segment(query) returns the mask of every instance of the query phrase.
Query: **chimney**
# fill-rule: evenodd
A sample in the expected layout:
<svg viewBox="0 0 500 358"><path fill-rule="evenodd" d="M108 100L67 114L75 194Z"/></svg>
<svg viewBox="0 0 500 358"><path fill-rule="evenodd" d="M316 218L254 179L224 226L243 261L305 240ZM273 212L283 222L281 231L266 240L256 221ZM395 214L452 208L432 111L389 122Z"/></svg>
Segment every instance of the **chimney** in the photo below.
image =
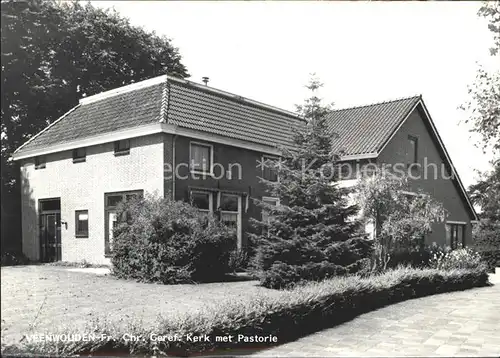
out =
<svg viewBox="0 0 500 358"><path fill-rule="evenodd" d="M209 77L205 76L203 77L202 78L202 82L207 86L209 81Z"/></svg>

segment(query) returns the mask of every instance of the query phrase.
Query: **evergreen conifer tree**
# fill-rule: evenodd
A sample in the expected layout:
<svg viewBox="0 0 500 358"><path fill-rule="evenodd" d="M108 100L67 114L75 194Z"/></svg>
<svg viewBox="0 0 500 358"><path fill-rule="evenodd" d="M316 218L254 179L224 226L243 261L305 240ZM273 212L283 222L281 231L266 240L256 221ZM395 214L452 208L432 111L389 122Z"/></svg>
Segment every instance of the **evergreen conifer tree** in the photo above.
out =
<svg viewBox="0 0 500 358"><path fill-rule="evenodd" d="M270 214L267 222L256 222L260 232L251 236L256 245L253 266L263 285L272 288L284 288L289 287L301 281L319 281L332 276L357 272L363 265L363 261L371 254L371 244L365 239L356 234L359 224L354 218L357 213L357 206L349 204L347 189L340 188L335 181L335 168L339 158L332 150L332 137L327 128L326 118L332 106L323 106L316 92L323 85L313 77L307 87L312 92L311 97L305 100L304 104L297 107L297 111L305 120L304 126L294 132L295 147L291 148L282 148L283 156L277 163L261 163L268 166L273 165L279 176L278 181L274 182L262 179L267 186L268 195L279 199L280 206L274 206L259 201L259 205Z"/></svg>

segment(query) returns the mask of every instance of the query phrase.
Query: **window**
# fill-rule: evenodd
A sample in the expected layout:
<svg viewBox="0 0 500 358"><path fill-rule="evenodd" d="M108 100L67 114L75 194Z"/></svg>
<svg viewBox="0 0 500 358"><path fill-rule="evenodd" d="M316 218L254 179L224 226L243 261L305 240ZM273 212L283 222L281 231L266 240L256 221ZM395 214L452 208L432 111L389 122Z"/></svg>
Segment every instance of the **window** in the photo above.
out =
<svg viewBox="0 0 500 358"><path fill-rule="evenodd" d="M115 146L114 150L115 152L115 156L118 155L125 155L130 153L130 140L128 139L123 140L115 141Z"/></svg>
<svg viewBox="0 0 500 358"><path fill-rule="evenodd" d="M465 239L465 231L466 223L446 223L446 245L453 249L461 248L466 246Z"/></svg>
<svg viewBox="0 0 500 358"><path fill-rule="evenodd" d="M79 210L75 211L75 236L81 238L88 238L89 220L88 214L88 210Z"/></svg>
<svg viewBox="0 0 500 358"><path fill-rule="evenodd" d="M275 157L267 156L262 156L262 160L261 164L262 168L262 178L268 180L272 182L274 182L278 181L278 175L277 166L279 159Z"/></svg>
<svg viewBox="0 0 500 358"><path fill-rule="evenodd" d="M190 144L190 167L191 171L203 173L211 173L212 169L212 160L213 148L211 145L192 142Z"/></svg>
<svg viewBox="0 0 500 358"><path fill-rule="evenodd" d="M191 192L191 201L193 206L198 207L199 211L208 213L212 211L212 193L208 192L195 191Z"/></svg>
<svg viewBox="0 0 500 358"><path fill-rule="evenodd" d="M120 192L110 193L106 193L104 198L105 220L105 255L110 255L112 250L113 236L113 232L117 225L120 220L124 220L127 218L118 218L117 213L117 208L120 203L125 200L130 200L134 198L143 196L143 190L137 190L135 191Z"/></svg>
<svg viewBox="0 0 500 358"><path fill-rule="evenodd" d="M237 198L231 198L230 200L225 200L228 202L226 206L221 206L221 221L232 230L236 233L237 225L238 214L237 203ZM235 209L234 207L234 203L236 207ZM227 195L226 198L227 199Z"/></svg>
<svg viewBox="0 0 500 358"><path fill-rule="evenodd" d="M39 208L40 212L45 212L50 211L48 212L56 211L60 211L61 206L60 203L60 199L41 199L39 202Z"/></svg>
<svg viewBox="0 0 500 358"><path fill-rule="evenodd" d="M46 168L46 160L45 156L38 156L36 157L35 158L35 169L42 169Z"/></svg>
<svg viewBox="0 0 500 358"><path fill-rule="evenodd" d="M262 200L265 203L269 205L275 206L279 206L279 200L278 198L268 197L263 197ZM271 216L270 216L268 211L264 208L262 208L262 221L268 223L270 222Z"/></svg>
<svg viewBox="0 0 500 358"><path fill-rule="evenodd" d="M73 150L73 163L84 162L86 161L86 148L79 148Z"/></svg>
<svg viewBox="0 0 500 358"><path fill-rule="evenodd" d="M418 163L418 138L410 135L409 134L408 138L410 146L409 152L410 158L409 166L410 165L417 163Z"/></svg>
<svg viewBox="0 0 500 358"><path fill-rule="evenodd" d="M220 193L219 200L220 219L233 233L237 239L237 247L241 249L241 196L237 195L224 193Z"/></svg>

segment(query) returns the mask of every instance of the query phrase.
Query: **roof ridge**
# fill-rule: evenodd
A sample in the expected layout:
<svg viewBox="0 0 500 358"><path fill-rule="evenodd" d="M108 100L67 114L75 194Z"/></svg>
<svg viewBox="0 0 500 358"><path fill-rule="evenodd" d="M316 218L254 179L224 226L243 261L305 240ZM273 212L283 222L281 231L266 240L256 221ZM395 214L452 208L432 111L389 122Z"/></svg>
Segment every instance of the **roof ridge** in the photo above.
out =
<svg viewBox="0 0 500 358"><path fill-rule="evenodd" d="M284 114L302 120L304 119L297 113L281 108L259 101L255 100L233 93L213 87L207 85L203 85L199 83L187 79L177 78L179 77L168 76L168 79L188 85L195 87L198 89L220 95L224 97L229 99L241 101L249 104Z"/></svg>
<svg viewBox="0 0 500 358"><path fill-rule="evenodd" d="M111 97L122 94L130 92L155 85L159 84L167 80L167 75L162 75L146 79L141 81L118 87L92 95L93 96L84 97L79 100L79 104L84 105L105 99Z"/></svg>
<svg viewBox="0 0 500 358"><path fill-rule="evenodd" d="M414 98L415 99L422 99L422 94L417 94L419 95L414 95L391 99L378 102L361 105L356 105L343 108L333 109L332 113L333 112L339 112L341 111L354 109L367 107L396 102L410 99Z"/></svg>

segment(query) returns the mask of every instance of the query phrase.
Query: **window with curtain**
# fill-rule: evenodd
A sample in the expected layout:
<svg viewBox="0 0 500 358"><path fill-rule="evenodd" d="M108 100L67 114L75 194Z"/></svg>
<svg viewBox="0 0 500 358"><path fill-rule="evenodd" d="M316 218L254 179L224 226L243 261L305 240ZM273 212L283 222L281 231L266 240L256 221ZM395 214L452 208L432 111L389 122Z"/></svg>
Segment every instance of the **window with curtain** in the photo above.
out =
<svg viewBox="0 0 500 358"><path fill-rule="evenodd" d="M462 248L466 246L465 239L465 224L456 224L446 223L446 244L452 249Z"/></svg>
<svg viewBox="0 0 500 358"><path fill-rule="evenodd" d="M212 163L211 162L212 146L198 143L190 143L190 167L192 171L198 172L207 173L211 172Z"/></svg>
<svg viewBox="0 0 500 358"><path fill-rule="evenodd" d="M224 224L230 228L236 235L238 230L239 206L238 201L239 200L237 195L221 194L220 203L220 214L221 220Z"/></svg>

